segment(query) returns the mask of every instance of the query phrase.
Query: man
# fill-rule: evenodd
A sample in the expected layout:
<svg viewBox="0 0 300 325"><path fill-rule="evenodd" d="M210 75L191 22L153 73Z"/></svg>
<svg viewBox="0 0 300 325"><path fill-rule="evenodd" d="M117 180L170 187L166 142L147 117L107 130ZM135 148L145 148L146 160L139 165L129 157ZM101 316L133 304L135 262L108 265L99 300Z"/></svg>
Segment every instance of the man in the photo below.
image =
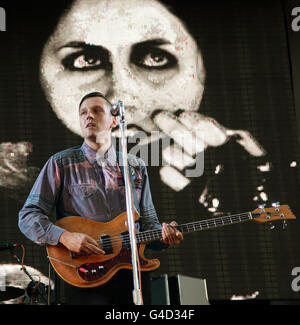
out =
<svg viewBox="0 0 300 325"><path fill-rule="evenodd" d="M76 215L103 222L110 221L126 210L126 203L123 177L121 167L118 161L118 156L111 142L111 129L117 125L116 117L111 114L111 103L99 92L92 92L83 97L79 106L79 118L84 142L82 146L65 150L54 155L47 161L36 181L24 205L19 214L19 228L31 240L41 245L49 244L54 245L60 243L74 253L101 254L105 253L94 239L86 234L78 232L70 232L55 225L47 218L55 211L57 218ZM170 245L179 243L183 238L182 233L175 229L176 222L160 224L152 201L147 170L143 161L137 157L128 154L129 165L131 166L133 192L135 199L135 207L140 213L140 218L136 226L137 232L152 229L162 229L162 243L153 243L152 247L160 249ZM106 285L92 289L80 289L66 285L66 291L67 303L76 304L129 304L132 290L131 272L125 270L120 272ZM148 293L147 296L146 303L150 303ZM149 287L149 279L144 277Z"/></svg>

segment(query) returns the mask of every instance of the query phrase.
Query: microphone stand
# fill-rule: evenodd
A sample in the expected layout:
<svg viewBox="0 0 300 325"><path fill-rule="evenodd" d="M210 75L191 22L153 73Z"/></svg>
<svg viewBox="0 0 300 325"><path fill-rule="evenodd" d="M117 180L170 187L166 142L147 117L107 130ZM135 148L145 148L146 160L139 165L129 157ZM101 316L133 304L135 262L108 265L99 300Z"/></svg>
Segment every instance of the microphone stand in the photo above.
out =
<svg viewBox="0 0 300 325"><path fill-rule="evenodd" d="M133 302L137 305L142 305L141 292L139 285L138 273L137 264L137 259L138 255L137 250L135 232L135 228L133 210L133 198L129 175L127 149L126 128L127 128L125 116L125 109L122 101L119 101L118 104L119 108L120 122L121 138L122 154L122 158L124 166L124 177L126 198L127 218L127 222L129 233L131 249L131 253L133 276L134 289L133 292Z"/></svg>
<svg viewBox="0 0 300 325"><path fill-rule="evenodd" d="M13 248L10 248L10 252L13 257L22 267L22 269L24 272L30 279L35 286L36 284L36 290L37 290L44 301L46 303L49 305L50 304L49 297L48 298L45 292L44 289L42 289L40 285L37 285L38 282L34 280L30 273L29 273L24 265L23 266L21 261L15 253Z"/></svg>

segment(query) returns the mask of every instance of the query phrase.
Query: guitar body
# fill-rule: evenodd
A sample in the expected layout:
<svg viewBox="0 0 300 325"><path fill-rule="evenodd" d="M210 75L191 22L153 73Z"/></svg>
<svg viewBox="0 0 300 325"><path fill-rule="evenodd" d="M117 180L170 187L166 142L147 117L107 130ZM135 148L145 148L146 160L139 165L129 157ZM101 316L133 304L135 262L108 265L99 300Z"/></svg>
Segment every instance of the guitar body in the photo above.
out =
<svg viewBox="0 0 300 325"><path fill-rule="evenodd" d="M67 231L85 233L99 242L102 249L106 247L106 254L93 254L89 255L75 254L71 252L64 246L60 244L55 246L51 245L46 246L49 259L54 269L61 278L66 282L74 286L85 288L100 286L108 282L120 269L132 269L130 244L127 238L125 241L122 234L128 231L127 222L127 214L124 212L111 221L104 223L76 216L62 218L55 224L58 226L67 230ZM144 257L145 242L138 245L139 265L141 271L149 271L157 269L160 264L159 259L154 259L150 260ZM137 212L134 218L138 219Z"/></svg>

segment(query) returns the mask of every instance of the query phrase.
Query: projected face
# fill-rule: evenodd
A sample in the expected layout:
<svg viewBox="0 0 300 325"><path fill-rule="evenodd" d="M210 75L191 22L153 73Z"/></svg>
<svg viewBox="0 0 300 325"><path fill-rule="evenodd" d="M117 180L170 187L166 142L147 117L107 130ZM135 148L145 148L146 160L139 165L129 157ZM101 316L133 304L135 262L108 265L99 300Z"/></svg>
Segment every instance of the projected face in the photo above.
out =
<svg viewBox="0 0 300 325"><path fill-rule="evenodd" d="M154 111L161 109L173 112L180 108L189 111L198 110L203 91L204 71L201 55L194 40L179 19L169 12L166 8L156 1L152 0L141 1L137 0L96 0L84 1L75 1L69 12L61 18L53 34L47 42L43 50L41 61L41 81L48 100L57 115L72 132L81 135L78 117L78 104L83 95L94 90L102 92L112 103L120 99L125 103L127 123L136 125L147 131L155 130L151 117Z"/></svg>
<svg viewBox="0 0 300 325"><path fill-rule="evenodd" d="M162 151L163 160L169 165L160 169L161 180L178 192L190 183L189 177L200 177L200 172L195 176L181 175L185 168L197 163L196 156L210 146L216 147L224 144L233 134L240 137L235 141L246 149L251 155L260 156L265 152L247 130L228 130L213 119L208 118L197 112L203 95L205 73L201 54L195 41L182 22L160 3L155 0L76 0L70 9L60 20L53 34L44 46L40 64L42 86L50 103L58 118L73 132L82 136L78 116L78 104L84 95L93 91L100 91L113 103L120 99L125 103L127 125L133 129L137 127L148 132L159 131L159 137L170 137L176 142ZM187 134L188 142L177 139L178 135L182 138L181 134ZM146 138L145 143L156 140L151 134ZM180 114L174 115L177 110Z"/></svg>

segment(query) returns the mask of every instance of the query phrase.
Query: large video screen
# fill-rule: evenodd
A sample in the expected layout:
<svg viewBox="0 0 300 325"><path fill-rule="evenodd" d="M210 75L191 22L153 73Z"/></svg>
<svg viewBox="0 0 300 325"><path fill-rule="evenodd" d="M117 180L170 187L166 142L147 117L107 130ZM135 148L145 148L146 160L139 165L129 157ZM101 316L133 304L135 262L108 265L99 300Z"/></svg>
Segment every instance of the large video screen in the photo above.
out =
<svg viewBox="0 0 300 325"><path fill-rule="evenodd" d="M293 279L292 270L299 266L299 219L261 223L250 220L242 223L240 218L257 209L288 205L297 218L299 209L299 149L293 85L286 20L282 1L206 1L78 0L74 1L43 1L40 5L33 1L21 2L17 5L7 1L0 5L5 10L6 24L0 34L0 195L1 217L0 242L21 243L25 248L25 264L41 276L48 276L48 263L45 248L32 242L21 233L18 227L18 215L40 170L51 155L68 148L82 145L83 141L79 124L78 105L84 95L93 91L102 91L112 103L122 100L126 110L128 151L141 157L147 165L153 201L161 223L176 220L178 225L205 220L210 227L184 234L184 242L161 252L149 251L147 255L158 258L162 264L151 276L179 274L206 280L209 300L228 300L235 296L254 296L262 300L290 300L298 298L297 288L291 286ZM16 277L22 277L24 286L30 281L8 251L0 251L0 267L10 285L15 286ZM118 126L112 131L114 142L120 151L120 130ZM229 225L222 227L215 219L233 215Z"/></svg>

